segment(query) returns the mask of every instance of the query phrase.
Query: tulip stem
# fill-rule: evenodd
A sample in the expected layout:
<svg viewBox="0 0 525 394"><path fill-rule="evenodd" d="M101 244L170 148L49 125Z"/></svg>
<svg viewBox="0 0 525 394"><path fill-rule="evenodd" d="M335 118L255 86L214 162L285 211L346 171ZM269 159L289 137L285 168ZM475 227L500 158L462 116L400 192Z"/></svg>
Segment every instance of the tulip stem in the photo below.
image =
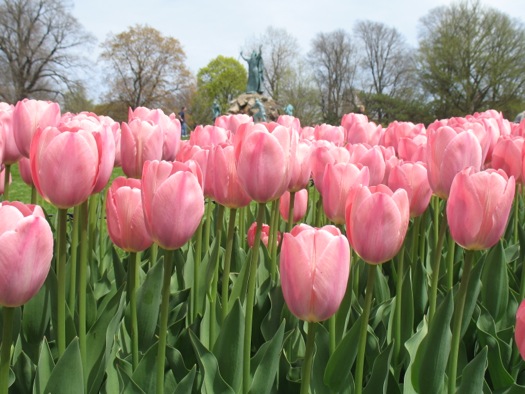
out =
<svg viewBox="0 0 525 394"><path fill-rule="evenodd" d="M236 217L237 209L231 207L229 218L227 240L223 266L222 285L221 295L222 303L222 310L221 321L223 324L229 312L229 277L231 269L231 259L233 247L233 242L235 227L235 221Z"/></svg>
<svg viewBox="0 0 525 394"><path fill-rule="evenodd" d="M137 368L139 361L138 331L137 304L137 290L139 282L139 272L140 252L130 252L129 256L128 289L130 305L131 319L131 329L132 351L132 363L133 371Z"/></svg>
<svg viewBox="0 0 525 394"><path fill-rule="evenodd" d="M402 297L404 274L404 264L405 246L404 242L399 255L398 253L399 258L397 279L396 286L395 317L394 315L395 323L394 358L395 362L398 364L400 363L401 341L401 329L402 313L401 315L402 307Z"/></svg>
<svg viewBox="0 0 525 394"><path fill-rule="evenodd" d="M435 248L433 252L433 261L432 272L431 285L429 299L429 315L428 319L429 323L431 322L436 310L437 294L439 279L439 273L440 269L442 252L441 250L443 245L446 228L446 217L444 217L440 224L439 232Z"/></svg>
<svg viewBox="0 0 525 394"><path fill-rule="evenodd" d="M275 285L277 280L277 250L278 246L277 243L278 238L277 236L278 232L279 214L279 200L277 199L272 201L271 210L270 238L268 244L271 260L270 274L271 280L273 285Z"/></svg>
<svg viewBox="0 0 525 394"><path fill-rule="evenodd" d="M78 329L80 351L84 374L85 384L87 384L87 378L88 374L87 367L87 354L86 331L86 303L87 281L87 270L90 251L89 247L88 228L88 218L89 212L88 201L84 201L80 206L79 211L80 231L79 235L80 239L80 256L79 267L78 306Z"/></svg>
<svg viewBox="0 0 525 394"><path fill-rule="evenodd" d="M289 203L288 220L287 225L286 232L290 232L293 226L294 222L294 214L293 216L294 210L295 196L296 192L290 192L289 195Z"/></svg>
<svg viewBox="0 0 525 394"><path fill-rule="evenodd" d="M411 255L411 262L413 265L416 264L416 260L418 255L419 249L419 233L421 226L421 224L422 216L417 216L419 217L414 218L414 221L412 229ZM420 257L423 259L423 256Z"/></svg>
<svg viewBox="0 0 525 394"><path fill-rule="evenodd" d="M366 346L368 323L371 308L374 285L377 267L375 264L368 264L368 275L365 299L365 303L361 318L362 318L360 330L356 369L355 376L355 394L362 394L365 351L366 351Z"/></svg>
<svg viewBox="0 0 525 394"><path fill-rule="evenodd" d="M454 271L455 249L455 243L451 236L450 235L449 240L447 255L447 290L451 289L453 287L454 281L453 283Z"/></svg>
<svg viewBox="0 0 525 394"><path fill-rule="evenodd" d="M256 279L260 240L265 208L265 203L258 203L257 225L254 242L254 244L251 250L251 259L249 269L246 306L243 361L243 393L248 393L251 385L250 367L251 361L251 343L252 335L253 313L255 299Z"/></svg>
<svg viewBox="0 0 525 394"><path fill-rule="evenodd" d="M336 315L338 314L335 314L330 317L328 321L329 329L329 347L330 355L331 355L335 352L336 346Z"/></svg>
<svg viewBox="0 0 525 394"><path fill-rule="evenodd" d="M37 192L35 185L33 184L31 187L31 204L37 204L38 195Z"/></svg>
<svg viewBox="0 0 525 394"><path fill-rule="evenodd" d="M3 330L1 346L0 357L0 394L8 394L8 386L11 355L11 349L13 329L13 322L14 308L5 306L3 308Z"/></svg>
<svg viewBox="0 0 525 394"><path fill-rule="evenodd" d="M210 297L210 319L209 342L210 349L212 349L217 335L217 307L216 303L217 299L218 281L219 272L220 252L221 245L224 210L224 205L218 205L218 212L217 216L215 240L217 253L212 252L212 256L216 259L213 264L214 269L211 286Z"/></svg>
<svg viewBox="0 0 525 394"><path fill-rule="evenodd" d="M212 203L211 199L207 198L206 209L205 215L206 215L205 225L204 236L205 236L204 243L204 255L208 252L210 240L211 226L212 219L212 215L215 205L216 204Z"/></svg>
<svg viewBox="0 0 525 394"><path fill-rule="evenodd" d="M461 332L463 316L467 292L473 260L474 252L475 251L467 250L465 255L463 271L454 309L452 338L451 351L449 361L449 372L448 376L449 388L448 393L456 393L456 385L457 371L459 347L461 338Z"/></svg>
<svg viewBox="0 0 525 394"><path fill-rule="evenodd" d="M169 309L170 287L173 268L172 260L173 254L173 250L165 250L164 257L164 268L162 290L162 297L160 314L159 331L158 351L157 358L157 368L156 391L157 394L164 394L165 358Z"/></svg>
<svg viewBox="0 0 525 394"><path fill-rule="evenodd" d="M302 367L302 372L301 387L300 394L308 394L310 385L311 372L312 370L315 346L315 339L317 324L316 322L308 322L308 326L307 341L306 346L305 355Z"/></svg>
<svg viewBox="0 0 525 394"><path fill-rule="evenodd" d="M67 209L59 208L58 211L58 231L57 238L58 247L57 266L57 334L58 354L60 358L64 354L66 347L65 322L66 298L66 256L67 222Z"/></svg>
<svg viewBox="0 0 525 394"><path fill-rule="evenodd" d="M190 324L194 322L197 318L198 310L199 312L200 301L199 297L200 267L202 256L202 243L203 223L202 219L197 228L195 237L196 237L195 245L194 266L194 279L193 288L191 289L192 299L192 313L191 320Z"/></svg>
<svg viewBox="0 0 525 394"><path fill-rule="evenodd" d="M80 224L80 206L76 205L74 208L72 228L72 237L70 251L71 256L70 277L69 307L71 315L73 316L75 315L76 299L77 291L76 287L77 281L77 277L78 253Z"/></svg>
<svg viewBox="0 0 525 394"><path fill-rule="evenodd" d="M9 184L11 169L11 165L9 164L5 164L4 181L4 191L3 193L4 201L9 201Z"/></svg>

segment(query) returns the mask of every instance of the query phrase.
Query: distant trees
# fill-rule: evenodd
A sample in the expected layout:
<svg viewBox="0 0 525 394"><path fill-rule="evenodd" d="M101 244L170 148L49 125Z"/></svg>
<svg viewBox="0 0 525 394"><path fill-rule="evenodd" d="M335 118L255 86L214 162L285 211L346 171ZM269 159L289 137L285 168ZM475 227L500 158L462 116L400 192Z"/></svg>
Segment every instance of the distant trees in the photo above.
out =
<svg viewBox="0 0 525 394"><path fill-rule="evenodd" d="M79 53L74 51L94 42L94 38L84 30L77 20L72 16L64 1L58 0L3 0L0 4L0 100L13 103L26 97L42 99L58 99L59 95L69 88L76 82L73 72L80 63L81 59Z"/></svg>
<svg viewBox="0 0 525 394"><path fill-rule="evenodd" d="M126 31L110 37L102 43L101 59L107 64L109 71L107 75L108 88L107 97L108 101L118 101L132 108L143 106L153 108L160 108L166 111L172 111L178 102L178 95L185 95L185 90L190 89L193 81L191 74L185 65L185 54L179 41L172 37L163 36L159 31L151 27L140 25L136 25L131 27Z"/></svg>
<svg viewBox="0 0 525 394"><path fill-rule="evenodd" d="M192 118L197 124L208 124L212 123L212 110L213 100L217 100L222 112L225 113L231 100L244 92L246 86L247 76L246 70L240 62L235 59L230 57L218 56L198 71L197 78L197 90L191 102Z"/></svg>
<svg viewBox="0 0 525 394"><path fill-rule="evenodd" d="M337 30L330 33L318 33L312 42L312 48L308 55L314 74L314 78L318 87L319 101L324 123L338 124L343 114L354 109L355 105L355 101L354 80L357 66L356 49L349 34L343 30Z"/></svg>
<svg viewBox="0 0 525 394"><path fill-rule="evenodd" d="M429 95L436 117L447 117L467 114L491 108L501 110L510 117L523 109L525 81L525 63L523 59L525 52L525 30L522 23L494 9L485 7L478 1L463 1L446 7L439 7L430 11L421 21L421 33L419 43L419 74L425 90Z"/></svg>

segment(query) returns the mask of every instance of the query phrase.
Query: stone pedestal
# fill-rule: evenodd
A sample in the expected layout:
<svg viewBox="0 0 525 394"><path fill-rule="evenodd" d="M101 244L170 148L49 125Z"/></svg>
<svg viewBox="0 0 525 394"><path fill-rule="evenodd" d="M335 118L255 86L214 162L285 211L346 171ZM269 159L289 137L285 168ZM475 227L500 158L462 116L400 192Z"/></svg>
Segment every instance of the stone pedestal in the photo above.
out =
<svg viewBox="0 0 525 394"><path fill-rule="evenodd" d="M228 114L246 114L253 117L259 111L255 106L255 100L258 99L264 106L266 113L266 121L276 121L279 115L279 105L274 100L267 96L255 93L244 93L239 96L230 102L230 106L228 109Z"/></svg>

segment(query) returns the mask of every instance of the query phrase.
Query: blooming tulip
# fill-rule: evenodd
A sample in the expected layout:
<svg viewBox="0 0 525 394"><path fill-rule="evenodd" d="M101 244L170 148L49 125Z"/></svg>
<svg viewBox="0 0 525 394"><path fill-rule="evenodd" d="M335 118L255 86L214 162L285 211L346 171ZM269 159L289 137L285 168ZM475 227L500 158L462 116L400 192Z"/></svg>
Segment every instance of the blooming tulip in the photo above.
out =
<svg viewBox="0 0 525 394"><path fill-rule="evenodd" d="M60 108L59 104L54 102L28 99L24 99L16 103L13 115L13 131L16 144L22 155L29 158L32 139L38 128L43 129L48 126L57 126L60 120Z"/></svg>
<svg viewBox="0 0 525 394"><path fill-rule="evenodd" d="M520 304L518 308L516 313L515 336L515 341L518 349L522 358L525 360L525 299Z"/></svg>
<svg viewBox="0 0 525 394"><path fill-rule="evenodd" d="M403 189L399 189L393 192L386 185L379 185L374 187L358 186L352 197L348 199L346 210L346 228L350 244L361 258L368 263L375 264L383 263L393 258L399 251L403 243L409 223L409 204L407 192Z"/></svg>
<svg viewBox="0 0 525 394"><path fill-rule="evenodd" d="M475 172L474 168L467 168L456 175L451 187L446 209L450 233L455 242L469 250L481 250L490 248L497 243L503 234L506 227L515 192L515 182L514 177L508 177L504 171L491 169L479 172Z"/></svg>
<svg viewBox="0 0 525 394"><path fill-rule="evenodd" d="M291 312L300 319L310 322L317 322L325 320L332 316L338 309L345 293L350 269L350 248L347 240L335 226L325 226L319 229L304 224L294 227L290 233L284 234L280 260L282 289L284 298Z"/></svg>
<svg viewBox="0 0 525 394"><path fill-rule="evenodd" d="M144 165L142 180L142 198L147 228L153 240L165 249L172 250L180 248L192 237L200 222L204 212L204 196L198 177L190 170L189 166L182 163L161 161L147 161Z"/></svg>
<svg viewBox="0 0 525 394"><path fill-rule="evenodd" d="M146 228L142 203L141 186L141 180L131 178L117 177L113 182L108 190L106 201L106 212L109 235L114 244L126 251L137 252L147 249L153 242Z"/></svg>
<svg viewBox="0 0 525 394"><path fill-rule="evenodd" d="M59 127L48 127L44 129L38 129L31 144L30 161L32 178L36 188L45 200L60 208L69 208L86 201L93 191L98 179L101 156L101 148L100 137L89 131L81 130L63 125Z"/></svg>
<svg viewBox="0 0 525 394"><path fill-rule="evenodd" d="M39 206L22 204L17 202L9 203L4 201L0 206L0 305L10 307L16 307L24 304L32 298L39 290L43 284L48 274L53 254L53 234L42 210Z"/></svg>

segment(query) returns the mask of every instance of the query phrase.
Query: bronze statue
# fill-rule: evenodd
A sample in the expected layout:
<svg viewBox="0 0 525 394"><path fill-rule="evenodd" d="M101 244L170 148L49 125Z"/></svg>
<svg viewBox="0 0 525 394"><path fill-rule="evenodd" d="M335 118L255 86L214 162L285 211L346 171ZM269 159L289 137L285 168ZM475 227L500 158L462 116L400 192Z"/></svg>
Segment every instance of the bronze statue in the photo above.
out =
<svg viewBox="0 0 525 394"><path fill-rule="evenodd" d="M253 51L249 59L243 56L242 51L240 54L243 59L248 63L248 80L246 89L246 93L257 93L262 94L263 68L262 55L261 48L259 48L259 52Z"/></svg>

